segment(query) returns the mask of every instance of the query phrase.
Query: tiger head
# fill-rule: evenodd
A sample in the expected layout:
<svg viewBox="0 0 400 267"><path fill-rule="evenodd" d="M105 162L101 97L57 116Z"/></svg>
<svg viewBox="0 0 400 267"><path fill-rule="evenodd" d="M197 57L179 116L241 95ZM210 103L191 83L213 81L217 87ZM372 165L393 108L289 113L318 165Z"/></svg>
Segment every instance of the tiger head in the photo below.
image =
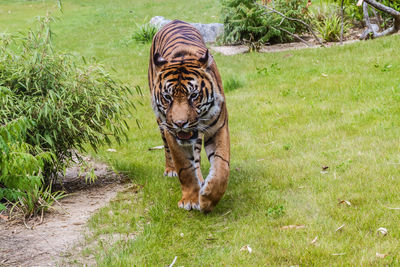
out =
<svg viewBox="0 0 400 267"><path fill-rule="evenodd" d="M218 87L218 83L210 70L214 62L212 57L207 50L200 58L186 51L175 53L169 61L168 61L155 52L153 59L155 67L155 72L153 92L153 108L160 122L160 126L167 130L174 136L180 145L188 145L196 142L199 132L205 132L209 127L210 122L220 111L220 104L223 100L222 89Z"/></svg>

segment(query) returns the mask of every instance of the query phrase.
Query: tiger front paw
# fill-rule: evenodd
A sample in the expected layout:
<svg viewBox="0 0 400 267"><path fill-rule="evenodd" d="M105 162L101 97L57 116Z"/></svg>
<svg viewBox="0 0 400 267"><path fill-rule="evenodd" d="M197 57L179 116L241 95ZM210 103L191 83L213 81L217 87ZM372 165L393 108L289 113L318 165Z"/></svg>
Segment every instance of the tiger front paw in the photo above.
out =
<svg viewBox="0 0 400 267"><path fill-rule="evenodd" d="M190 195L187 195L181 199L178 203L178 207L187 210L200 210L199 199L199 197L198 192Z"/></svg>
<svg viewBox="0 0 400 267"><path fill-rule="evenodd" d="M199 198L200 210L205 213L208 213L212 211L222 197L222 196L224 192L221 192L215 188L213 188L211 184L207 183L203 185L199 193Z"/></svg>
<svg viewBox="0 0 400 267"><path fill-rule="evenodd" d="M200 211L207 213L211 212L215 205L212 199L211 197L210 199L210 195L201 195L200 193L199 200Z"/></svg>
<svg viewBox="0 0 400 267"><path fill-rule="evenodd" d="M174 168L166 167L164 172L164 176L171 177L177 177L177 173Z"/></svg>

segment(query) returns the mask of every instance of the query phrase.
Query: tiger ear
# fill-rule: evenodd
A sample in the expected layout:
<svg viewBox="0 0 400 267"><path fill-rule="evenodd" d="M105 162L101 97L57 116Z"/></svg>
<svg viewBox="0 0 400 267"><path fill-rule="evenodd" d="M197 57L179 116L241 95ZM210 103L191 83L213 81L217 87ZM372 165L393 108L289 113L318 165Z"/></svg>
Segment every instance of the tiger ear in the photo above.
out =
<svg viewBox="0 0 400 267"><path fill-rule="evenodd" d="M199 62L202 63L203 67L203 68L207 68L210 67L213 62L213 59L209 52L208 48L205 53L200 57Z"/></svg>
<svg viewBox="0 0 400 267"><path fill-rule="evenodd" d="M168 62L167 60L162 57L159 53L155 53L153 57L153 61L155 65L157 70L159 70L162 66Z"/></svg>

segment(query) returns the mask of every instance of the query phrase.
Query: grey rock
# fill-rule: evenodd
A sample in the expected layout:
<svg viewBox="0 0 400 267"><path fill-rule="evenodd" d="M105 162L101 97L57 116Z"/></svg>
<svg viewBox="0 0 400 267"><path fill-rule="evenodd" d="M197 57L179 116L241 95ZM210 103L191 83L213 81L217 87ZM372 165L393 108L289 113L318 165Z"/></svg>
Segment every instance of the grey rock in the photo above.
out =
<svg viewBox="0 0 400 267"><path fill-rule="evenodd" d="M224 28L223 24L219 23L204 24L198 23L189 23L192 25L197 29L198 29L201 34L203 37L204 41L208 43L212 43L216 42L217 38L221 36L224 32ZM161 16L155 16L157 17L153 17L150 21L150 25L151 24L155 26L159 29L171 21Z"/></svg>
<svg viewBox="0 0 400 267"><path fill-rule="evenodd" d="M165 19L164 17L160 16L156 16L154 17L150 20L150 24L151 24L158 28L159 29L163 27L165 25L171 21L172 20Z"/></svg>

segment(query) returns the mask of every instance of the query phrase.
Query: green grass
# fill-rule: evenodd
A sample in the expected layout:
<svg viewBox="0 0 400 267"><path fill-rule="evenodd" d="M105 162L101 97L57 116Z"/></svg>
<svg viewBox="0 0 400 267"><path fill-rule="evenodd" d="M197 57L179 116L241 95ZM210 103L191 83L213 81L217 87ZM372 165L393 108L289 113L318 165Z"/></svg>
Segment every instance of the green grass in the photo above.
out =
<svg viewBox="0 0 400 267"><path fill-rule="evenodd" d="M177 209L180 192L178 179L163 178L163 150L149 151L147 148L162 144L150 104L149 94L145 94L144 104L132 112L130 142L115 147L116 153L107 152L107 146L98 155L129 175L140 188L122 193L111 203L91 218L89 225L90 230L83 256L94 255L99 266L168 266L177 255L176 266L344 266L399 265L399 210L391 210L386 207L400 207L399 150L400 122L400 55L398 51L400 35L339 47L266 54L249 53L230 57L214 53L222 78L243 83L226 93L228 107L231 138L231 172L228 190L214 212L208 215ZM117 76L128 84L141 86L147 93L147 67L150 44L126 43L135 28L135 22L141 23L155 15L204 22L219 21L219 7L213 0L193 1L98 1L70 1L64 3L64 13L54 25L56 46L77 55L94 56L109 69L115 68ZM0 5L0 27L11 32L26 29L37 14L45 14L47 9L55 9L54 14L59 14L53 2L2 1ZM120 232L128 238L105 242L100 240ZM388 236L378 236L376 230L383 226L389 230ZM281 229L282 225L305 225L299 229ZM250 254L239 249L248 244L254 251ZM7 17L6 9L15 10L16 16ZM134 118L140 118L142 129L136 128ZM351 206L338 204L340 200L350 200ZM390 255L383 259L376 257L376 252ZM203 162L203 173L207 172L208 163ZM327 172L322 172L322 166L329 166ZM337 228L344 224L343 228L336 232ZM318 235L317 242L310 243Z"/></svg>

